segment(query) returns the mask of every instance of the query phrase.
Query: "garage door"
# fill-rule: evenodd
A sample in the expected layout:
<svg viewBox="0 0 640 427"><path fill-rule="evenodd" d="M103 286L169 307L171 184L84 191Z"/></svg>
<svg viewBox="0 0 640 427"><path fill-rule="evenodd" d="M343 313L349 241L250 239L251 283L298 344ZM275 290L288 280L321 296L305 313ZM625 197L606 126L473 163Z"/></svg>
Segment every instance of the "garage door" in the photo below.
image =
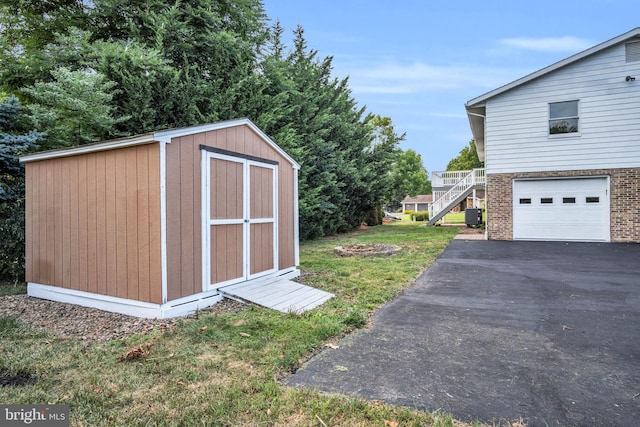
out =
<svg viewBox="0 0 640 427"><path fill-rule="evenodd" d="M591 241L610 241L609 222L609 182L608 177L530 180L514 180L513 185L513 239L532 240Z"/></svg>

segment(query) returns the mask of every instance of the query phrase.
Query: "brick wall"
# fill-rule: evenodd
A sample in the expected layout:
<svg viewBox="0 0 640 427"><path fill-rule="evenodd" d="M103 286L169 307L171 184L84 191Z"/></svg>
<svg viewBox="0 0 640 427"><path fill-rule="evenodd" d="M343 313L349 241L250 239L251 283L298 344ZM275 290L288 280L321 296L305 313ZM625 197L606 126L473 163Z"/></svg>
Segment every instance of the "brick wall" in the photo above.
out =
<svg viewBox="0 0 640 427"><path fill-rule="evenodd" d="M513 179L524 178L610 176L610 229L612 242L640 242L640 168L627 168L625 169L601 169L589 170L496 174L487 174L487 232L489 240L511 240L513 236L513 208L512 204L513 196Z"/></svg>
<svg viewBox="0 0 640 427"><path fill-rule="evenodd" d="M486 176L487 196L486 200L487 224L487 235L489 240L512 240L513 236L513 209L512 204L513 194L512 181L516 174L489 174Z"/></svg>

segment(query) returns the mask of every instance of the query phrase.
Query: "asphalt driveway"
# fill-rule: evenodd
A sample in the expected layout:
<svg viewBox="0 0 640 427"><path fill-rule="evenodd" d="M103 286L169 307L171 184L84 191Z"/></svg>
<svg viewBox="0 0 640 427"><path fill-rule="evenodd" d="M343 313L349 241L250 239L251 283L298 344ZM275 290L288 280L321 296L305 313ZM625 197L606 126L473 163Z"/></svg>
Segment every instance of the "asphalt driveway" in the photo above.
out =
<svg viewBox="0 0 640 427"><path fill-rule="evenodd" d="M454 240L416 283L374 316L373 326L343 339L336 350L327 349L313 358L299 371L285 380L287 384L352 395L425 410L442 409L460 419L499 423L521 418L530 426L631 426L640 423L640 245L543 242L511 242Z"/></svg>

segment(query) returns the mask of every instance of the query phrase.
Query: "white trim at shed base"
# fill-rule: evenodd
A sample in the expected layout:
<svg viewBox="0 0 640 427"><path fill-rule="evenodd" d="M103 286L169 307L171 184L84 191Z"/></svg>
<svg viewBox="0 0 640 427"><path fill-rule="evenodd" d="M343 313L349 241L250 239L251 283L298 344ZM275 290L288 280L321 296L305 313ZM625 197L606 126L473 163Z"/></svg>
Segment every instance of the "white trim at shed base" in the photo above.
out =
<svg viewBox="0 0 640 427"><path fill-rule="evenodd" d="M81 291L74 290L29 282L26 290L29 296L53 301L73 304L143 318L167 318L190 315L196 311L213 305L224 298L216 291L204 292L162 304L157 304Z"/></svg>
<svg viewBox="0 0 640 427"><path fill-rule="evenodd" d="M224 296L219 293L217 289L208 291L173 300L163 304L158 304L82 291L29 282L27 286L27 296L53 301L78 305L143 318L169 318L189 315L199 310L209 307L222 300ZM288 269L247 281L246 283L271 281L275 283L280 280L288 280L300 276L300 270L293 267Z"/></svg>

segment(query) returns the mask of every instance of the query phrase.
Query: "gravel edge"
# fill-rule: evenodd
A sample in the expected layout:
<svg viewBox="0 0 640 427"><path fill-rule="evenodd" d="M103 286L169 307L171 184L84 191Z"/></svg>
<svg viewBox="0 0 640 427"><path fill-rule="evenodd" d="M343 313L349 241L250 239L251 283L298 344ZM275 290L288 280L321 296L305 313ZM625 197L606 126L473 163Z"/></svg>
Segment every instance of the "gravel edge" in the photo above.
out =
<svg viewBox="0 0 640 427"><path fill-rule="evenodd" d="M135 334L148 334L155 330L166 330L174 328L180 320L194 320L198 317L194 314L188 316L165 319L148 319L135 317L72 304L50 301L23 295L11 295L0 298L0 317L14 317L22 323L36 329L62 337L75 338L89 342L102 342L122 339ZM198 313L210 313L216 315L239 312L248 309L251 305L228 299L223 299L209 308L203 309Z"/></svg>

